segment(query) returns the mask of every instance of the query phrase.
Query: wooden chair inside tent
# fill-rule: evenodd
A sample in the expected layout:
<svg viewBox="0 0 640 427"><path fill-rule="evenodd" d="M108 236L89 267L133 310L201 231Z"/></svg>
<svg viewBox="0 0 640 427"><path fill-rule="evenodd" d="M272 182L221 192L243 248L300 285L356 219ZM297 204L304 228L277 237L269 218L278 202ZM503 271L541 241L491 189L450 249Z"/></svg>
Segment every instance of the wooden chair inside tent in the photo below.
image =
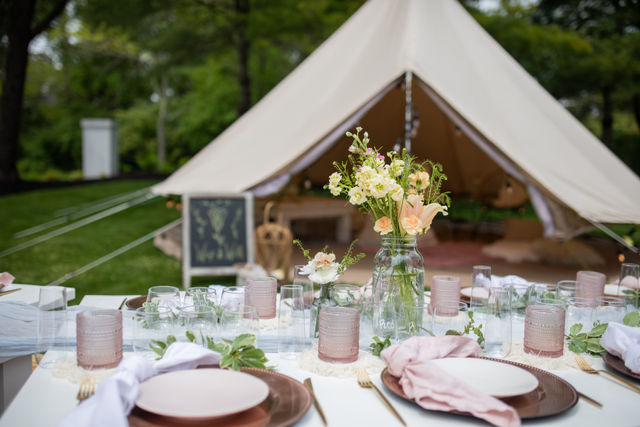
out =
<svg viewBox="0 0 640 427"><path fill-rule="evenodd" d="M275 202L271 201L265 205L264 218L264 223L256 228L254 233L256 260L269 274L275 277L283 283L288 283L293 243L292 245L293 236L290 230L282 225L270 222L270 211Z"/></svg>

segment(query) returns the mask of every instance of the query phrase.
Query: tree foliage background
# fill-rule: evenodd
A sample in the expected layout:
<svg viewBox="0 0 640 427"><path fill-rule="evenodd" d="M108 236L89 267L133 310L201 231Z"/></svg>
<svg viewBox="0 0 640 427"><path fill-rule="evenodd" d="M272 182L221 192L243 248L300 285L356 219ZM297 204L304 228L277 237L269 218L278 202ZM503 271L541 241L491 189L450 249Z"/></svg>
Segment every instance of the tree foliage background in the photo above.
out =
<svg viewBox="0 0 640 427"><path fill-rule="evenodd" d="M31 44L16 165L22 179L79 178L81 138L80 119L87 117L110 117L118 120L122 171L173 171L206 145L279 82L354 13L364 0L70 0L62 14ZM545 0L523 2L503 0L499 8L484 11L479 0L461 0L481 25L553 95L638 174L640 168L640 0ZM8 17L13 4L24 0L0 0L0 78L4 82L8 42ZM36 16L46 8L48 1L36 1Z"/></svg>

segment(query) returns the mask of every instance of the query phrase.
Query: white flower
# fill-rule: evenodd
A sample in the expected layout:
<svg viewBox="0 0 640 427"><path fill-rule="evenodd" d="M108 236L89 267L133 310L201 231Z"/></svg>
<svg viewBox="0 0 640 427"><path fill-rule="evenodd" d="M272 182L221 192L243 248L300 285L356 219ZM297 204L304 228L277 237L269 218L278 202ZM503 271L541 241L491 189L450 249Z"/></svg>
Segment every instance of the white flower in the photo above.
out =
<svg viewBox="0 0 640 427"><path fill-rule="evenodd" d="M389 171L392 176L397 176L395 177L402 175L404 167L404 161L399 159L394 159L389 166Z"/></svg>
<svg viewBox="0 0 640 427"><path fill-rule="evenodd" d="M336 186L334 186L331 184L329 184L329 189L332 195L334 196L338 196L341 194L341 190L340 187Z"/></svg>
<svg viewBox="0 0 640 427"><path fill-rule="evenodd" d="M366 196L362 188L361 188L357 186L352 188L351 188L348 193L349 197L349 202L354 205L359 205L365 202L366 200Z"/></svg>
<svg viewBox="0 0 640 427"><path fill-rule="evenodd" d="M337 172L333 172L329 177L329 181L330 185L337 186L340 182L342 178L341 174Z"/></svg>
<svg viewBox="0 0 640 427"><path fill-rule="evenodd" d="M395 202L399 202L403 199L404 195L404 191L401 185L400 185L396 183L392 190L388 191L390 196Z"/></svg>
<svg viewBox="0 0 640 427"><path fill-rule="evenodd" d="M339 264L335 262L335 255L318 252L312 260L307 263L300 271L301 274L308 275L312 282L320 284L324 284L336 281L339 277L338 271L339 267Z"/></svg>

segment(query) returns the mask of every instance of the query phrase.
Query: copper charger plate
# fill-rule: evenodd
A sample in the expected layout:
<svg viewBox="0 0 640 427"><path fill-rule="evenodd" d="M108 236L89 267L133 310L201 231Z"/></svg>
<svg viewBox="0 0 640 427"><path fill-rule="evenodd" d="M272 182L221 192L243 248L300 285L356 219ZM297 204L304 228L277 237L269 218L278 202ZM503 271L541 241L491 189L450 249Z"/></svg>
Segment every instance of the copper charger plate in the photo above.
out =
<svg viewBox="0 0 640 427"><path fill-rule="evenodd" d="M636 379L640 380L640 374L636 374L626 367L624 361L618 357L608 352L603 355L603 360L607 366L623 374Z"/></svg>
<svg viewBox="0 0 640 427"><path fill-rule="evenodd" d="M140 296L128 299L125 303L126 307L131 310L135 310L143 306L143 303L146 302L147 296L148 295L142 295Z"/></svg>
<svg viewBox="0 0 640 427"><path fill-rule="evenodd" d="M255 407L240 413L205 421L196 421L167 417L144 411L136 406L128 417L130 427L153 427L157 426L168 427L195 426L227 426L231 425L245 427L278 427L291 425L300 419L308 410L312 402L310 393L303 384L292 378L276 372L255 368L241 368L241 371L252 375L265 381L269 387L269 394L265 401Z"/></svg>
<svg viewBox="0 0 640 427"><path fill-rule="evenodd" d="M578 397L576 390L567 382L559 377L543 370L520 363L491 358L483 358L485 359L513 365L522 368L534 375L539 381L538 387L534 390L522 395L506 398L501 398L502 401L516 409L521 419L531 419L547 417L567 411L577 403ZM405 395L396 377L392 376L386 367L382 372L381 377L383 383L390 391L407 400L414 401ZM466 412L450 411L454 413L469 416L473 416Z"/></svg>

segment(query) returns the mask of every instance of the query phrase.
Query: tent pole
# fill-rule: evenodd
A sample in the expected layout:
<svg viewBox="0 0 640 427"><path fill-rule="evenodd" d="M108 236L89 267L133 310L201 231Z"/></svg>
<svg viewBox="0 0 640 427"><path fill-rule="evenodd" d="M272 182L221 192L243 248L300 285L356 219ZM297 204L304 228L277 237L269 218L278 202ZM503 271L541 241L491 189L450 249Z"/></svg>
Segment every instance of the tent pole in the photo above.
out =
<svg viewBox="0 0 640 427"><path fill-rule="evenodd" d="M407 153L411 155L411 144L412 122L413 113L412 96L412 71L405 71L405 112L404 116L405 120L404 127L405 132L404 145Z"/></svg>
<svg viewBox="0 0 640 427"><path fill-rule="evenodd" d="M619 243L636 254L640 254L640 250L636 247L632 245L627 242L616 233L604 225L598 222L594 221L588 220L594 226L599 229Z"/></svg>

